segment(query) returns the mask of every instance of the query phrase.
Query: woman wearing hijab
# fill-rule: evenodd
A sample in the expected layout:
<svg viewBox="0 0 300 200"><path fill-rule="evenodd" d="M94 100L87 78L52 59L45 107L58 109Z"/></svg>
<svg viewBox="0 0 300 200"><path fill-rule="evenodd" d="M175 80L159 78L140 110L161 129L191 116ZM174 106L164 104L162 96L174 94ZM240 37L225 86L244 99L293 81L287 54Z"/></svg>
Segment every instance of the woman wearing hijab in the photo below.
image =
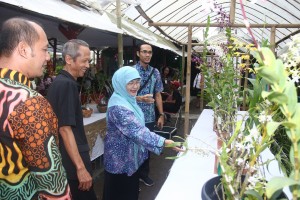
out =
<svg viewBox="0 0 300 200"><path fill-rule="evenodd" d="M126 66L117 70L113 76L112 81L114 92L109 101L107 113L107 134L104 141L104 187L103 200L138 200L139 188L139 175L138 170L142 163L148 158L148 150L159 155L162 151L164 146L173 143L174 141L166 139L150 131L145 125L143 113L136 101L137 92L140 86L140 76L137 70L132 67ZM177 147L172 148L177 151L182 151Z"/></svg>

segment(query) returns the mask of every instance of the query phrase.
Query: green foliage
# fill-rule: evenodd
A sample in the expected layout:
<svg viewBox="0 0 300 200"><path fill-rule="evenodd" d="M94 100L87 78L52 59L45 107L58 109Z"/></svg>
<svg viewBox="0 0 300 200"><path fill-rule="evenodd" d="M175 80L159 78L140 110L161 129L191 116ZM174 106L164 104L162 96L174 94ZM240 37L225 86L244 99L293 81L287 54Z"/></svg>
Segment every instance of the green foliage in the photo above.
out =
<svg viewBox="0 0 300 200"><path fill-rule="evenodd" d="M266 194L269 198L270 197L276 192L279 190L282 190L282 188L287 186L298 185L299 183L293 179L292 178L284 177L274 177L267 183Z"/></svg>
<svg viewBox="0 0 300 200"><path fill-rule="evenodd" d="M205 89L206 94L209 96L210 101L208 104L214 111L216 118L220 123L216 123L219 132L231 132L233 129L233 123L235 120L235 118L237 107L240 103L242 93L240 92L240 88L237 81L240 78L239 71L234 68L233 59L233 55L234 51L230 48L226 49L227 53L222 57L219 58L220 63L220 67L216 68L211 66L207 63L207 46L208 40L207 40L210 21L209 16L207 26L205 31L205 35L204 46L202 56L203 63L200 67L204 76L206 88ZM228 46L232 45L233 41L231 39L231 29L226 27L226 35L228 38L229 43Z"/></svg>
<svg viewBox="0 0 300 200"><path fill-rule="evenodd" d="M55 67L55 73L56 75L60 73L60 72L63 68L63 66L61 65L59 65Z"/></svg>
<svg viewBox="0 0 300 200"><path fill-rule="evenodd" d="M97 91L101 93L102 93L105 88L105 81L108 79L106 75L102 72L97 72L95 75L96 85Z"/></svg>
<svg viewBox="0 0 300 200"><path fill-rule="evenodd" d="M272 51L267 48L261 48L261 51L256 54L259 62L259 66L256 70L258 75L269 83L270 87L270 91L268 92L262 91L261 96L268 100L279 108L275 110L268 106L268 112L280 112L282 118L278 119L274 118L272 119L281 121L272 121L267 123L266 128L268 135L272 136L280 126L285 127L286 133L291 143L291 148L289 157L292 170L289 177L285 172L286 177L275 177L270 180L267 185L266 192L268 198L271 198L272 195L287 186L291 186L293 195L293 199L299 199L298 192L300 176L300 165L299 161L300 159L299 152L300 127L299 123L300 119L300 105L297 101L297 93L295 85L289 78L285 70L283 62L275 57Z"/></svg>

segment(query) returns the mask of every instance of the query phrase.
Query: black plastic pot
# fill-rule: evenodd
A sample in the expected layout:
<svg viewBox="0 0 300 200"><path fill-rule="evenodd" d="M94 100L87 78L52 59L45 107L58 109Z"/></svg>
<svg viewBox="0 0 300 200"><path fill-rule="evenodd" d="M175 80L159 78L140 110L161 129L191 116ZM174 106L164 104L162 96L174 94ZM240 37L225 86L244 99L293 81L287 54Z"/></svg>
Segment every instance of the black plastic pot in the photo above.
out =
<svg viewBox="0 0 300 200"><path fill-rule="evenodd" d="M223 193L222 195L221 177L222 176L217 176L215 177L210 179L204 184L202 188L201 195L202 200L218 200L218 196L221 197L222 197Z"/></svg>
<svg viewBox="0 0 300 200"><path fill-rule="evenodd" d="M222 198L223 195L222 190L221 176L217 176L215 177L210 179L204 184L202 188L201 195L202 200L216 200L220 199L218 197ZM284 192L278 192L273 195L271 199L288 199L288 198ZM244 178L243 176L242 179Z"/></svg>

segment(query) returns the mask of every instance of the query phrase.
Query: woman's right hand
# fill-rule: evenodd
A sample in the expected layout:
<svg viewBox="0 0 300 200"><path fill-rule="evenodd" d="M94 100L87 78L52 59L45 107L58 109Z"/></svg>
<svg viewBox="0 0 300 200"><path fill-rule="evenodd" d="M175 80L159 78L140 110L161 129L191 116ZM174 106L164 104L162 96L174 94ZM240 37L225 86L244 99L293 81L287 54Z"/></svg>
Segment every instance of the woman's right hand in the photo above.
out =
<svg viewBox="0 0 300 200"><path fill-rule="evenodd" d="M164 143L164 146L169 147L167 146L172 146L172 144L176 143L172 140L168 139L166 139ZM171 148L175 151L180 152L184 152L185 150L181 148L181 145L177 145L179 146L174 146Z"/></svg>
<svg viewBox="0 0 300 200"><path fill-rule="evenodd" d="M141 96L137 96L137 101L139 102L150 103L154 103L155 100L154 99L152 94L148 94Z"/></svg>

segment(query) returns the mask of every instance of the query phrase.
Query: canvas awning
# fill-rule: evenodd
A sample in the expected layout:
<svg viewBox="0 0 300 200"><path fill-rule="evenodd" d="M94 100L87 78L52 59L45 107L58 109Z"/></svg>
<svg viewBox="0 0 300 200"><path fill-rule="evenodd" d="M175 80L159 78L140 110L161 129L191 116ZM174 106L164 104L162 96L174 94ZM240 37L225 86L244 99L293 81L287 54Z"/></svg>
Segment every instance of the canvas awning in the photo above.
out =
<svg viewBox="0 0 300 200"><path fill-rule="evenodd" d="M68 24L70 23L82 26L84 29L77 37L86 41L93 47L100 49L107 47L117 47L117 34L119 33L124 34L123 41L123 46L133 46L133 39L139 39L150 43L158 47L178 53L178 48L171 42L160 36L149 31L144 27L132 21L124 19L124 28L120 29L117 26L115 14L106 13L103 14L97 11L90 10L85 8L63 2L59 0L47 0L43 1L37 0L0 0L0 14L1 12L0 21L2 22L11 17L20 16L29 18L40 22L43 26L47 34L48 38L56 38L61 44L68 40L58 29L59 24Z"/></svg>
<svg viewBox="0 0 300 200"><path fill-rule="evenodd" d="M126 19L124 16L122 19L122 30L125 32L123 33L141 40L158 47L169 50L180 55L181 55L181 51L170 41L156 34L155 34L143 26L137 23L130 19ZM103 15L106 15L113 23L117 23L116 20L116 16L113 14L105 12Z"/></svg>

